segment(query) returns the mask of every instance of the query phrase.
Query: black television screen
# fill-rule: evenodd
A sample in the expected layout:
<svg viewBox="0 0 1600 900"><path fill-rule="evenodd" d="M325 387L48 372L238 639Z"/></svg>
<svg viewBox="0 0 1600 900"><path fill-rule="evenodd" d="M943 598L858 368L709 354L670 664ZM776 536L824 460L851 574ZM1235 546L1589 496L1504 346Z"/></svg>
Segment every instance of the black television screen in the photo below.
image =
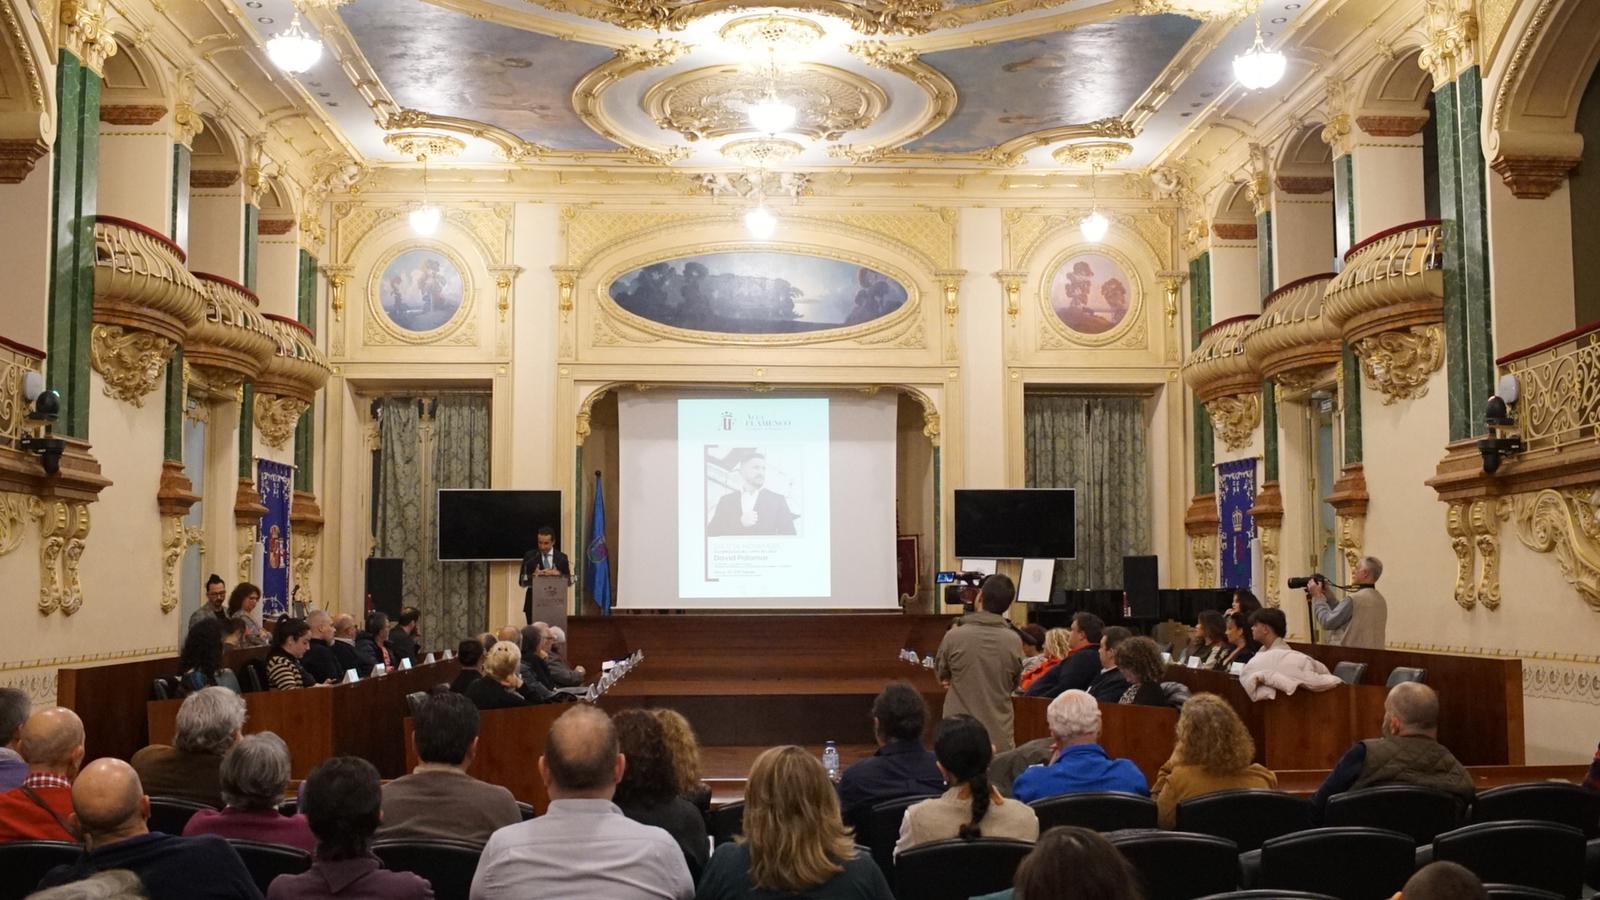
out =
<svg viewBox="0 0 1600 900"><path fill-rule="evenodd" d="M442 561L519 560L535 546L537 529L547 525L555 532L556 546L561 547L561 496L558 490L536 490L439 489L437 502L438 558Z"/></svg>
<svg viewBox="0 0 1600 900"><path fill-rule="evenodd" d="M962 558L1075 559L1075 491L1068 489L969 490L955 490L955 556Z"/></svg>

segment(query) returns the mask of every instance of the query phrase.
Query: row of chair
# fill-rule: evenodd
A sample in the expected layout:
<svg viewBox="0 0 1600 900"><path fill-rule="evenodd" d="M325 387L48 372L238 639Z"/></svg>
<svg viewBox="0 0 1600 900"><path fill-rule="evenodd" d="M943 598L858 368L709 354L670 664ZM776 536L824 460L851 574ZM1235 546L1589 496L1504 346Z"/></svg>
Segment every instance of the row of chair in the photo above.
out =
<svg viewBox="0 0 1600 900"><path fill-rule="evenodd" d="M150 831L176 835L181 835L192 816L199 812L216 809L210 805L180 798L154 796L150 798L150 816L146 823ZM279 812L287 816L296 814L298 808L298 800L288 799L279 804ZM531 804L517 801L523 822L536 817L537 813Z"/></svg>
<svg viewBox="0 0 1600 900"><path fill-rule="evenodd" d="M1405 682L1426 683L1427 672L1425 668L1404 666L1398 666L1392 669L1385 682L1387 689ZM1353 685L1361 683L1368 669L1368 663L1348 661L1342 661L1335 664L1332 673L1345 683Z"/></svg>

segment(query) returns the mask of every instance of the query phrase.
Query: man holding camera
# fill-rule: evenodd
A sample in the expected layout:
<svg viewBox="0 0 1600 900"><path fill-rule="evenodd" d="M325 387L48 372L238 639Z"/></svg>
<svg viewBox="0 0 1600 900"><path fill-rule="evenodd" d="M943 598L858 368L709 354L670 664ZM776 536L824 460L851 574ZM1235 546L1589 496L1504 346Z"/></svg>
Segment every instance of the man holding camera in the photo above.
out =
<svg viewBox="0 0 1600 900"><path fill-rule="evenodd" d="M1383 649L1386 645L1387 602L1375 585L1383 572L1382 562L1369 555L1361 560L1352 574L1355 590L1336 603L1329 597L1327 579L1314 575L1304 586L1312 603L1312 614L1323 631L1323 643L1334 646Z"/></svg>

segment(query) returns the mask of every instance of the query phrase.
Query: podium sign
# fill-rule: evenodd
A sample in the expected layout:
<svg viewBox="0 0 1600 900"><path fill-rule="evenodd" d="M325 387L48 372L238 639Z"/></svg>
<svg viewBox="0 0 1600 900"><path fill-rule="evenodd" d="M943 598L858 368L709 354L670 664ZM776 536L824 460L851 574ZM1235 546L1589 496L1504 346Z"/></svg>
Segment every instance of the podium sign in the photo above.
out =
<svg viewBox="0 0 1600 900"><path fill-rule="evenodd" d="M561 627L565 632L567 621L567 579L559 575L536 575L531 579L532 611L532 621L544 622L552 627Z"/></svg>

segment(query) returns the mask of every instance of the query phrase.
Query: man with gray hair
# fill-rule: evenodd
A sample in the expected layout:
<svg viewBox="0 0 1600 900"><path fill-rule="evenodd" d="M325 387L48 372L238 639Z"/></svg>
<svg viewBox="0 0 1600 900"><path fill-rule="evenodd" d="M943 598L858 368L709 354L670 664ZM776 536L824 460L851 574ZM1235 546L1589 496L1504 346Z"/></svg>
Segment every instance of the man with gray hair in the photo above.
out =
<svg viewBox="0 0 1600 900"><path fill-rule="evenodd" d="M296 847L310 853L316 852L316 841L304 815L283 816L277 806L284 800L291 774L290 752L284 741L271 731L243 736L224 756L220 770L221 790L226 807L219 811L207 810L196 812L189 820L183 832L184 836L213 835L231 840L248 840Z"/></svg>
<svg viewBox="0 0 1600 900"><path fill-rule="evenodd" d="M0 687L0 791L9 791L19 786L28 775L28 766L17 749L21 728L30 716L31 702L28 694L20 689L9 687Z"/></svg>
<svg viewBox="0 0 1600 900"><path fill-rule="evenodd" d="M567 639L564 630L556 626L549 626L551 645L545 660L554 684L559 687L574 687L582 685L586 672L583 666L571 666L566 658L567 650Z"/></svg>
<svg viewBox="0 0 1600 900"><path fill-rule="evenodd" d="M1384 649L1386 644L1387 601L1375 586L1383 571L1382 561L1368 555L1358 563L1351 577L1357 590L1349 593L1335 605L1327 594L1327 585L1318 579L1307 583L1307 592L1312 600L1312 612L1323 632L1323 643L1338 646Z"/></svg>
<svg viewBox="0 0 1600 900"><path fill-rule="evenodd" d="M1149 796L1148 780L1131 760L1111 758L1098 743L1102 720L1098 702L1086 691L1069 689L1053 699L1046 711L1047 722L1053 738L1053 753L1049 763L1030 767L1016 778L1013 787L1014 798L1027 803L1046 798L1071 793L1110 791Z"/></svg>
<svg viewBox="0 0 1600 900"><path fill-rule="evenodd" d="M1312 799L1312 823L1320 824L1328 799L1345 791L1387 784L1404 784L1436 789L1457 796L1463 809L1475 798L1475 783L1453 754L1436 739L1440 700L1433 689L1419 682L1403 682L1390 690L1386 699L1380 738L1357 742L1339 761Z"/></svg>
<svg viewBox="0 0 1600 900"><path fill-rule="evenodd" d="M176 718L176 733L173 746L154 744L138 750L129 761L147 792L153 796L190 800L219 808L224 805L221 790L220 770L223 756L240 738L246 715L244 700L227 688L211 687L194 693L183 701Z"/></svg>

